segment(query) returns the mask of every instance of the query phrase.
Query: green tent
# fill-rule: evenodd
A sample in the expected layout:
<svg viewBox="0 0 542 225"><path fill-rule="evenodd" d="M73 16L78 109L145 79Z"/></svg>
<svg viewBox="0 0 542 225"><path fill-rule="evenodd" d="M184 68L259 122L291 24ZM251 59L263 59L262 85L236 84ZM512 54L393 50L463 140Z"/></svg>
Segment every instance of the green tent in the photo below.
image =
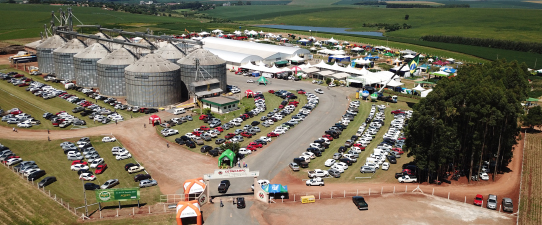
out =
<svg viewBox="0 0 542 225"><path fill-rule="evenodd" d="M223 152L219 158L218 163L219 168L222 164L222 160L225 156L226 157L230 160L230 167L233 167L235 162L235 153L229 149L227 149L227 150Z"/></svg>
<svg viewBox="0 0 542 225"><path fill-rule="evenodd" d="M383 55L391 57L395 55L394 54L390 52L386 53Z"/></svg>
<svg viewBox="0 0 542 225"><path fill-rule="evenodd" d="M266 85L268 84L268 81L265 77L261 76L260 77L257 81L258 84L261 84L262 83Z"/></svg>
<svg viewBox="0 0 542 225"><path fill-rule="evenodd" d="M275 64L276 66L287 65L288 63L289 62L285 60L283 61L279 61L275 62Z"/></svg>
<svg viewBox="0 0 542 225"><path fill-rule="evenodd" d="M535 98L529 98L525 100L528 102L538 102L539 99Z"/></svg>

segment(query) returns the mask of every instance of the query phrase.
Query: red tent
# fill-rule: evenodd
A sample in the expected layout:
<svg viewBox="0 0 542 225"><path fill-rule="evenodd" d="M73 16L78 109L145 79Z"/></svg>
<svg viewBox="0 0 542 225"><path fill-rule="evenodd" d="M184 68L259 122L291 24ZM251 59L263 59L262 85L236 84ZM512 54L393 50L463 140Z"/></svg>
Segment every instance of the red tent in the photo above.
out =
<svg viewBox="0 0 542 225"><path fill-rule="evenodd" d="M161 120L159 116L155 115L151 115L149 118L149 123L152 123L154 127L155 122L158 121L159 121L160 124L161 122Z"/></svg>
<svg viewBox="0 0 542 225"><path fill-rule="evenodd" d="M246 90L245 93L247 98L254 96L253 95L253 91L249 90Z"/></svg>

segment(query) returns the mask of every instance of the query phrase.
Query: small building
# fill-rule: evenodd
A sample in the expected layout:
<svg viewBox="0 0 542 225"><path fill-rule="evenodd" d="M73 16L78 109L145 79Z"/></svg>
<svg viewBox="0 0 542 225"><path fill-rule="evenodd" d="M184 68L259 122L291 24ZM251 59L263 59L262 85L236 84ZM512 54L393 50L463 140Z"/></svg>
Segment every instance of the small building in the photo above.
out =
<svg viewBox="0 0 542 225"><path fill-rule="evenodd" d="M238 105L240 101L237 99L229 97L220 96L218 97L214 97L201 99L202 105L203 103L203 108L210 108L212 112L223 113L227 113L239 109Z"/></svg>

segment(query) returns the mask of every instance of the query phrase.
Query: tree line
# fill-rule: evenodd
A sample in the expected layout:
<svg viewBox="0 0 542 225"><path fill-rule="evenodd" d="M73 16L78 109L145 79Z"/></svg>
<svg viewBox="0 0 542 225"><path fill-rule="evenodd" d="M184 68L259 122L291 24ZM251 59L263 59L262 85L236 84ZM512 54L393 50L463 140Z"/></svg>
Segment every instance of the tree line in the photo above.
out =
<svg viewBox="0 0 542 225"><path fill-rule="evenodd" d="M487 165L493 174L493 180L497 171L501 171L506 167L513 157L513 146L517 143L520 127L518 120L524 112L521 104L527 97L528 85L528 74L527 65L516 61L508 62L500 60L482 65L471 65L460 68L457 76L449 79L442 79L429 95L413 107L414 112L406 130L406 141L405 148L409 156L414 156L415 162L419 169L427 172L429 181L430 174L439 176L451 171L458 171L470 180L472 175L479 174L483 165ZM484 160L490 163L483 164Z"/></svg>
<svg viewBox="0 0 542 225"><path fill-rule="evenodd" d="M468 4L452 4L438 5L434 5L416 4L386 4L386 8L470 8L470 5Z"/></svg>
<svg viewBox="0 0 542 225"><path fill-rule="evenodd" d="M425 35L420 38L421 40L426 41L459 44L486 47L501 49L518 51L535 53L542 54L542 43L528 42L522 42L506 40L477 38L454 36L430 35Z"/></svg>
<svg viewBox="0 0 542 225"><path fill-rule="evenodd" d="M401 25L397 23L393 24L383 23L363 23L362 27L378 27L378 29L382 29L383 28L388 32L394 31L402 29L410 29L412 26L405 23L404 23Z"/></svg>

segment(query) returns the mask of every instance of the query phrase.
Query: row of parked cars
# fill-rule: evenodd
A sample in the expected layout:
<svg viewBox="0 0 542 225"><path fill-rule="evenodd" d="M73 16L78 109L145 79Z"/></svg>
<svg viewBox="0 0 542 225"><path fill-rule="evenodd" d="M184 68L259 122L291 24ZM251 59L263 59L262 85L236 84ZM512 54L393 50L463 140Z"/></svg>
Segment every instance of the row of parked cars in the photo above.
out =
<svg viewBox="0 0 542 225"><path fill-rule="evenodd" d="M27 114L23 112L18 108L13 108L9 110L8 110L6 115L2 116L1 120L2 122L6 122L8 124L16 124L18 127L23 128L27 128L32 127L32 126L41 124L42 123L38 120L34 119L30 114ZM2 111L0 114L3 114L3 109Z"/></svg>
<svg viewBox="0 0 542 225"><path fill-rule="evenodd" d="M36 180L46 175L45 171L40 169L37 164L33 161L25 161L14 153L7 147L0 143L0 161L4 164L8 166L13 166L13 169L28 179L26 180L32 181ZM39 183L40 187L45 186L57 180L53 177L51 178L45 178L51 182L47 182Z"/></svg>

